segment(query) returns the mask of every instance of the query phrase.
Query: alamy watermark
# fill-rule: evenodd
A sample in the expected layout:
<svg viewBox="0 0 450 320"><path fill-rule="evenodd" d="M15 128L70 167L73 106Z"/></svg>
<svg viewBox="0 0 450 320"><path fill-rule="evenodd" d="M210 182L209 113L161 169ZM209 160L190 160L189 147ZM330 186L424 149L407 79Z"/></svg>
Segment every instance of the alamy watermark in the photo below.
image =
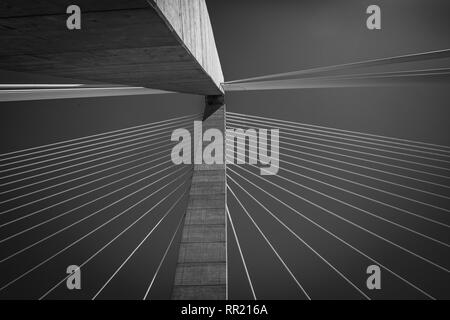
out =
<svg viewBox="0 0 450 320"><path fill-rule="evenodd" d="M211 165L236 164L242 164L259 165L260 169L261 175L276 175L279 170L279 129L227 129L224 136L223 132L218 129L209 129L203 132L202 122L194 121L194 127L193 138L191 132L186 129L176 129L172 134L171 141L179 143L172 150L171 158L174 164L178 165L182 164Z"/></svg>

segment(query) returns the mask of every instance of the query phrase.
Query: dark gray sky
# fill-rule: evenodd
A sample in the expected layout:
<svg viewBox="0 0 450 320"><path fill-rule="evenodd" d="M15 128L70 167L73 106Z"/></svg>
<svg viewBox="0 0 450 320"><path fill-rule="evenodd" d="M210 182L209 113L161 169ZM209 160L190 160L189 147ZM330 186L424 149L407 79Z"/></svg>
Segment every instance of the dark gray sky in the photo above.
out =
<svg viewBox="0 0 450 320"><path fill-rule="evenodd" d="M449 22L450 3L445 0L402 0L394 1L344 0L340 1L326 0L321 1L307 0L247 0L211 1L208 4L225 77L227 81L268 74L293 71L309 68L392 56L450 48ZM447 107L450 96L446 85L418 86L397 88L315 89L303 90L233 93L227 95L227 106L230 111L254 114L340 128L427 141L450 145ZM366 8L371 4L378 4L382 11L382 31L369 31L366 27ZM422 64L417 67L432 67L434 64Z"/></svg>
<svg viewBox="0 0 450 320"><path fill-rule="evenodd" d="M354 61L448 48L450 44L448 33L450 26L448 15L450 4L444 0L399 0L395 1L383 0L372 1L366 0L343 0L339 1L327 0L318 1L310 0L243 0L216 1L208 0L208 5L226 80L232 80L266 74L298 70L315 66L330 65ZM371 4L378 4L382 11L382 31L369 31L366 27L366 8Z"/></svg>

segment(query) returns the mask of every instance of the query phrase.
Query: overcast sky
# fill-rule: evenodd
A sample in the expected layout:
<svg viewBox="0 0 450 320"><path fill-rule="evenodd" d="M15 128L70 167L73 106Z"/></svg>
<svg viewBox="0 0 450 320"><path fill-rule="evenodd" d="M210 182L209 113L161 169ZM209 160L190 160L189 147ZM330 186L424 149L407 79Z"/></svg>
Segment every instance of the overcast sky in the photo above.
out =
<svg viewBox="0 0 450 320"><path fill-rule="evenodd" d="M393 1L345 0L341 1L325 0L320 1L308 0L239 0L213 1L209 0L208 5L226 81L268 74L293 71L308 68L421 52L450 48L450 40L448 36L450 4L447 0L401 0ZM230 93L227 97L228 110L315 124L446 144L450 144L450 136L448 126L448 105L449 97L448 85L421 85L399 88L313 89L274 92ZM371 4L379 4L382 12L382 31L369 31L366 27L366 8ZM421 64L416 67L435 67L437 64ZM446 66L450 65L449 61L440 61Z"/></svg>

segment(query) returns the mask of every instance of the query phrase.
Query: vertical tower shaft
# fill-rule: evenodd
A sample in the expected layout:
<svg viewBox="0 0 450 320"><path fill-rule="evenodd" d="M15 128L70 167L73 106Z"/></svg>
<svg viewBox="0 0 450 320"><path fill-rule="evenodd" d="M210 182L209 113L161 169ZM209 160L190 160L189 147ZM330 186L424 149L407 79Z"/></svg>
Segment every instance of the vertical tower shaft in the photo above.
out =
<svg viewBox="0 0 450 320"><path fill-rule="evenodd" d="M226 183L225 164L203 165L195 165L188 205L180 246L172 298L176 300L196 300L200 299L215 300L221 300L226 299L226 208ZM225 137L225 106L223 102L223 98L212 96L206 98L205 118L203 122L203 132L212 128L219 129ZM225 144L223 149L225 155ZM210 143L206 142L203 146Z"/></svg>

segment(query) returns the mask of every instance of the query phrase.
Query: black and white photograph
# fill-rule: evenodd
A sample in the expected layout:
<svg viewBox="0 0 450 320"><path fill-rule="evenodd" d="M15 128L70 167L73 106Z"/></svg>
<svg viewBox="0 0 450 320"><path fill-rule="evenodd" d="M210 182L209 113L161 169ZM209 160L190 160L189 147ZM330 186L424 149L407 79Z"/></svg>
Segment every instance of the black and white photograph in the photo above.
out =
<svg viewBox="0 0 450 320"><path fill-rule="evenodd" d="M150 309L163 305L171 311L166 317L206 319L279 318L277 302L288 308L301 308L303 300L450 300L450 0L0 0L0 301L118 300L139 301Z"/></svg>

